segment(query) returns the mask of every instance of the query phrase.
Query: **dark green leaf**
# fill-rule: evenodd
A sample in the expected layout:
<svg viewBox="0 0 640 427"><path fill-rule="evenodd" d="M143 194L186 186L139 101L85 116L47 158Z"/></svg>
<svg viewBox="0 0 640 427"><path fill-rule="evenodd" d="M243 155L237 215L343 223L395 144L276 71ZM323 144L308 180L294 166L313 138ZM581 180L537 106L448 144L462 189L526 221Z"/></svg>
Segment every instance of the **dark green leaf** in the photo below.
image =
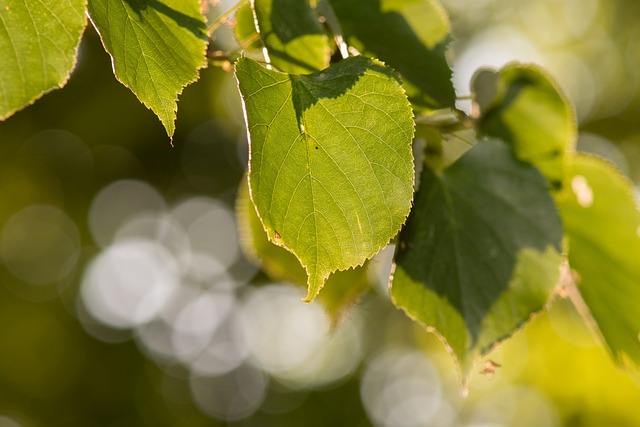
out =
<svg viewBox="0 0 640 427"><path fill-rule="evenodd" d="M132 90L139 100L159 117L170 137L174 134L177 105L177 98L185 86L197 80L198 70L206 65L205 54L208 39L204 19L200 12L200 1L194 0L89 0L89 12L93 23L100 34L104 47L111 56L116 77L119 81Z"/></svg>
<svg viewBox="0 0 640 427"><path fill-rule="evenodd" d="M411 144L414 131L411 108L394 73L378 62L362 57L353 57L344 60L321 72L305 76L293 76L266 69L253 60L241 57L236 66L236 74L243 100L250 139L250 165L249 180L252 199L270 240L294 253L308 273L308 301L315 297L331 272L358 266L383 248L400 229L410 209L413 192L413 163Z"/></svg>
<svg viewBox="0 0 640 427"><path fill-rule="evenodd" d="M380 59L400 73L411 102L418 106L429 109L437 109L455 106L455 93L451 80L451 71L446 61L445 54L448 41L449 21L445 11L436 0L330 0L348 43L363 53Z"/></svg>
<svg viewBox="0 0 640 427"><path fill-rule="evenodd" d="M395 304L404 309L409 316L440 336L460 363L462 371L466 375L475 356L486 353L499 342L509 336L546 303L558 279L561 260L560 251L562 228L554 203L547 190L545 180L534 167L516 160L506 145L496 140L480 142L438 176L425 166L413 210L401 234L391 292Z"/></svg>
<svg viewBox="0 0 640 427"><path fill-rule="evenodd" d="M50 90L64 86L76 62L77 48L86 24L85 10L86 0L8 0L0 3L0 120L4 120L17 111L32 103Z"/></svg>

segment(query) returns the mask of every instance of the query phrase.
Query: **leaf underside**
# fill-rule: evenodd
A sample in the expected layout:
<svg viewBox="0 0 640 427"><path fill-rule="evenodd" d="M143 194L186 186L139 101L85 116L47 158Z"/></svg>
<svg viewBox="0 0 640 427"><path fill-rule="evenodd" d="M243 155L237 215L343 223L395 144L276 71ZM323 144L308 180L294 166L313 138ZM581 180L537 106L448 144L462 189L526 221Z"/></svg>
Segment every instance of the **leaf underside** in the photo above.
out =
<svg viewBox="0 0 640 427"><path fill-rule="evenodd" d="M244 106L250 141L249 181L251 196L270 241L288 249L298 258L308 273L308 301L315 297L331 272L361 265L386 245L399 230L410 210L413 193L413 160L411 145L414 130L411 108L394 73L382 64L364 57L350 57L321 72L302 76L294 76L267 69L250 59L242 58L236 63L236 75Z"/></svg>

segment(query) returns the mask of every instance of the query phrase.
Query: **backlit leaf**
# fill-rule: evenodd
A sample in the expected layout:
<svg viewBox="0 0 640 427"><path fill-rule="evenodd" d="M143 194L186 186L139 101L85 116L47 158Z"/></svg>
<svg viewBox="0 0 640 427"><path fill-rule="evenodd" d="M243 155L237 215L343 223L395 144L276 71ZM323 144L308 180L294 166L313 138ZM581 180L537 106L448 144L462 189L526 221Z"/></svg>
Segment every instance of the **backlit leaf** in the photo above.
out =
<svg viewBox="0 0 640 427"><path fill-rule="evenodd" d="M517 157L538 167L554 188L560 188L567 177L568 159L574 149L577 132L575 114L568 100L548 73L538 65L511 63L497 72L484 70L476 74L473 84L476 101L480 109L479 130L488 135L498 137L511 143Z"/></svg>
<svg viewBox="0 0 640 427"><path fill-rule="evenodd" d="M100 34L104 47L111 56L115 75L118 80L133 91L140 101L158 116L170 137L174 134L177 106L177 98L185 86L197 80L198 70L206 64L205 53L208 39L204 19L200 12L200 1L194 0L89 0L89 11L92 22Z"/></svg>
<svg viewBox="0 0 640 427"><path fill-rule="evenodd" d="M262 47L262 45L259 40L259 35L256 27L252 8L250 3L246 2L236 11L236 19L234 29L234 34L240 46L246 49L258 49Z"/></svg>
<svg viewBox="0 0 640 427"><path fill-rule="evenodd" d="M245 253L256 261L260 263L262 269L272 280L284 280L299 285L306 286L307 280L306 272L296 257L290 252L285 249L270 242L250 199L248 183L245 178L238 189L238 198L236 204L236 210L241 244ZM345 311L349 309L371 285L367 272L367 262L363 266L343 271L338 271L330 275L323 291L319 294L318 299L323 305L334 325L338 323Z"/></svg>
<svg viewBox="0 0 640 427"><path fill-rule="evenodd" d="M252 0L259 32L268 54L270 62L281 71L293 74L306 74L326 68L329 64L330 55L329 40L308 0Z"/></svg>
<svg viewBox="0 0 640 427"><path fill-rule="evenodd" d="M4 120L17 111L32 103L48 91L64 86L76 62L77 48L86 24L86 0L5 0L0 3L0 120Z"/></svg>
<svg viewBox="0 0 640 427"><path fill-rule="evenodd" d="M414 130L411 109L402 88L393 72L382 64L364 57L350 57L323 71L305 76L294 76L267 69L250 59L242 58L236 64L236 75L243 100L250 140L250 163L249 179L251 196L269 240L292 251L308 272L308 301L315 297L330 273L360 265L384 247L399 230L409 212L413 193L413 161L411 145Z"/></svg>

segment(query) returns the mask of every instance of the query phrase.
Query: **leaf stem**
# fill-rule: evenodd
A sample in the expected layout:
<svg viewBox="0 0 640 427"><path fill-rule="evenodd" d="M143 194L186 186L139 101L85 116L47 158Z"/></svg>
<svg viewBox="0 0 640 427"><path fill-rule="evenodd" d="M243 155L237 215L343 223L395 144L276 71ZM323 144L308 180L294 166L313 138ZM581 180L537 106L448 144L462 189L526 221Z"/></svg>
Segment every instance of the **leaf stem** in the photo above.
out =
<svg viewBox="0 0 640 427"><path fill-rule="evenodd" d="M226 23L227 19L241 7L250 0L240 0L233 6L219 16L208 26L207 31L209 35L212 35L215 30L222 24Z"/></svg>

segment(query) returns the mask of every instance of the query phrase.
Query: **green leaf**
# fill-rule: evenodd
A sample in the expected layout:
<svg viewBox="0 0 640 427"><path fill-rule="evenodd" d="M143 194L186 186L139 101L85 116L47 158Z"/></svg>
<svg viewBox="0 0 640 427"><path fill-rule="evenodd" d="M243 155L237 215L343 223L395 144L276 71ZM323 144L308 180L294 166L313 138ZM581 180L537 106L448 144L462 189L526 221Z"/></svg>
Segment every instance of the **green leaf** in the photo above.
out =
<svg viewBox="0 0 640 427"><path fill-rule="evenodd" d="M480 109L479 128L482 133L500 138L511 143L518 159L531 163L540 169L553 188L560 189L567 179L568 159L574 150L577 128L574 110L570 103L557 84L545 70L536 65L511 63L497 72L486 70L477 73L472 84L475 99Z"/></svg>
<svg viewBox="0 0 640 427"><path fill-rule="evenodd" d="M248 1L238 9L236 13L236 19L234 29L234 34L239 45L246 49L260 49L262 46L259 40L259 35L256 27L252 8L250 3Z"/></svg>
<svg viewBox="0 0 640 427"><path fill-rule="evenodd" d="M637 367L640 361L640 213L634 196L632 183L610 164L595 157L584 155L577 155L573 163L570 184L571 191L567 191L559 204L569 244L569 265L577 274L578 289L614 357L620 362L634 361Z"/></svg>
<svg viewBox="0 0 640 427"><path fill-rule="evenodd" d="M440 337L457 359L465 378L475 357L488 352L499 342L509 336L546 303L559 277L560 251L562 228L554 203L547 190L545 180L534 167L516 160L506 145L497 140L480 141L455 163L438 175L425 166L413 210L401 235L391 290L392 300L412 318Z"/></svg>
<svg viewBox="0 0 640 427"><path fill-rule="evenodd" d="M208 40L204 18L200 12L200 1L194 0L89 0L89 11L92 22L100 34L104 47L111 56L115 75L120 82L133 91L140 101L157 115L163 124L169 136L173 136L177 109L177 98L185 86L198 79L198 70L206 65L205 52Z"/></svg>
<svg viewBox="0 0 640 427"><path fill-rule="evenodd" d="M450 25L446 12L436 0L329 0L338 18L348 44L354 47L364 54L377 57L400 73L411 102L420 107L430 109L451 108L455 107L455 93L451 79L452 74L445 57Z"/></svg>
<svg viewBox="0 0 640 427"><path fill-rule="evenodd" d="M86 0L5 0L0 3L0 120L6 119L17 111L34 102L48 91L64 86L69 78L70 74L76 63L77 49L86 24L85 7Z"/></svg>
<svg viewBox="0 0 640 427"><path fill-rule="evenodd" d="M260 264L263 271L273 280L284 280L299 285L306 285L307 279L306 272L296 257L290 252L285 249L270 242L250 199L248 182L245 178L239 186L236 207L237 219L241 245L246 254ZM324 290L319 294L318 299L324 306L331 320L333 325L337 325L343 315L371 286L365 263L363 266L343 271L338 271L330 275Z"/></svg>
<svg viewBox="0 0 640 427"><path fill-rule="evenodd" d="M409 212L413 193L413 161L411 145L414 130L411 109L400 84L392 71L380 63L364 57L353 57L343 60L324 71L304 76L294 76L267 69L250 59L242 58L236 63L236 75L243 100L250 141L249 181L252 199L270 240L294 253L308 273L308 302L316 296L330 273L360 265L384 247L399 230Z"/></svg>
<svg viewBox="0 0 640 427"><path fill-rule="evenodd" d="M306 74L324 69L329 65L330 55L329 40L308 0L254 0L252 3L254 8L259 32L268 54L268 61L281 71L293 74Z"/></svg>

